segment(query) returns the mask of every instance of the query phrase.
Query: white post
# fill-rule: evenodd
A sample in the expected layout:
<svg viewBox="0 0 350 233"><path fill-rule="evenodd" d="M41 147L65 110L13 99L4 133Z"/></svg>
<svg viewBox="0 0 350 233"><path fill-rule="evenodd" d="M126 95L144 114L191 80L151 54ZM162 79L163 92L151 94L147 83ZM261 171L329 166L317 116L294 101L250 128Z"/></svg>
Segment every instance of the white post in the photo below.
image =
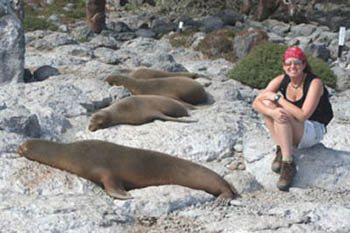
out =
<svg viewBox="0 0 350 233"><path fill-rule="evenodd" d="M346 28L344 27L340 27L339 30L338 48L338 58L340 58L342 54L342 49L345 43Z"/></svg>
<svg viewBox="0 0 350 233"><path fill-rule="evenodd" d="M183 25L184 25L183 21L180 21L178 26L179 32L182 32L183 30Z"/></svg>

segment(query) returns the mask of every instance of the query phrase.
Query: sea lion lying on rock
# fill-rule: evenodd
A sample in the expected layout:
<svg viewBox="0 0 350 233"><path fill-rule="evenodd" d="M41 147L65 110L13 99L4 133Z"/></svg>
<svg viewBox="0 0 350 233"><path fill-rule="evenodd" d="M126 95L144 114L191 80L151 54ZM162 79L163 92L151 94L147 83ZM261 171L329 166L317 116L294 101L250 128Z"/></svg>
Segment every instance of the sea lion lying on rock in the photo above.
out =
<svg viewBox="0 0 350 233"><path fill-rule="evenodd" d="M157 70L144 67L139 67L129 73L128 76L137 79L150 79L157 78L176 77L185 77L194 79L198 77L198 74L187 72L169 72Z"/></svg>
<svg viewBox="0 0 350 233"><path fill-rule="evenodd" d="M207 102L208 97L203 86L199 83L194 80L186 78L180 77L170 77L161 79L157 78L144 80L137 79L121 75L112 75L108 77L104 80L110 84L110 85L123 86L129 90L132 94L137 95L156 95L167 96L171 98L195 105Z"/></svg>
<svg viewBox="0 0 350 233"><path fill-rule="evenodd" d="M138 96L130 96L116 102L105 108L100 110L92 115L89 126L89 131L94 131L119 124L127 124L138 125L150 122L157 119L166 121L189 122L195 122L194 120L178 119L176 117L188 116L188 112L183 104L169 97L152 95L140 95Z"/></svg>
<svg viewBox="0 0 350 233"><path fill-rule="evenodd" d="M120 199L128 199L133 197L126 191L149 186L168 185L172 184L202 190L217 197L221 200L226 200L231 199L237 196L237 192L233 186L216 173L207 168L192 162L162 153L148 150L137 149L98 140L88 140L65 144L42 140L35 139L27 141L18 147L17 153L29 159L67 171L95 182L103 186L106 192L111 196Z"/></svg>

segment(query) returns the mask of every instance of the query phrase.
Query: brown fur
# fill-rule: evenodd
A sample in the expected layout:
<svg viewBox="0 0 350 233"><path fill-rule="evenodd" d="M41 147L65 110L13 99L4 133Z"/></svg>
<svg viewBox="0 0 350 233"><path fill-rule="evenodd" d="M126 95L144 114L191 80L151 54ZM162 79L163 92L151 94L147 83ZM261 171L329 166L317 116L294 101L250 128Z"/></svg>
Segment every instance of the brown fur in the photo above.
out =
<svg viewBox="0 0 350 233"><path fill-rule="evenodd" d="M164 120L182 122L194 122L193 120L177 119L176 117L188 116L187 110L182 103L168 97L151 95L141 95L139 96L129 96L93 114L90 121L89 128L90 131L94 131L119 124L127 124L138 125L150 122L157 119Z"/></svg>
<svg viewBox="0 0 350 233"><path fill-rule="evenodd" d="M94 140L81 141L67 144L63 144L44 140L29 140L19 146L17 152L18 154L32 160L64 170L93 181L104 186L105 191L110 195L119 199L128 199L132 196L126 191L149 186L168 185L179 185L195 189L203 190L221 199L232 199L238 194L233 187L219 175L209 169L189 161L174 157L163 153L147 150L136 149L102 141Z"/></svg>
<svg viewBox="0 0 350 233"><path fill-rule="evenodd" d="M198 75L194 73L186 72L169 72L152 69L144 67L140 67L132 71L128 74L128 76L136 79L148 79L159 78L176 77L174 76L181 77L185 77L194 79L198 77Z"/></svg>
<svg viewBox="0 0 350 233"><path fill-rule="evenodd" d="M105 27L105 17L106 19L105 10L106 0L87 0L86 7L86 17L87 23L91 30L96 33L100 33Z"/></svg>
<svg viewBox="0 0 350 233"><path fill-rule="evenodd" d="M208 97L202 85L194 80L181 77L170 77L162 79L158 79L156 78L152 79L144 80L135 79L130 77L119 75L108 76L105 81L112 85L123 86L129 90L132 94L137 95L158 95L165 96L191 104L195 104L193 105L204 103L207 101Z"/></svg>

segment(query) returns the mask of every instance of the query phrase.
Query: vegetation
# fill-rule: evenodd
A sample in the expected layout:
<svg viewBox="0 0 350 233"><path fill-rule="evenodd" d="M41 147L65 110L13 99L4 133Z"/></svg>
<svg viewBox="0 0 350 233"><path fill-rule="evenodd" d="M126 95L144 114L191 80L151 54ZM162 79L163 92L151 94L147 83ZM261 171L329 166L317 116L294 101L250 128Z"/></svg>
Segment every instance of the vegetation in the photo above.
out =
<svg viewBox="0 0 350 233"><path fill-rule="evenodd" d="M224 29L208 33L194 48L194 50L202 52L205 55L210 59L214 59L223 58L229 61L234 62L236 61L236 57L233 51L233 41L235 34L232 30ZM192 46L193 42L193 35L197 32L192 30L187 30L183 32L178 32L174 33L169 36L169 40L170 44L174 47L183 47L187 48Z"/></svg>
<svg viewBox="0 0 350 233"><path fill-rule="evenodd" d="M55 31L59 28L57 26L51 23L44 18L37 17L30 15L26 15L24 20L23 22L24 30L27 31L44 30L48 30Z"/></svg>
<svg viewBox="0 0 350 233"><path fill-rule="evenodd" d="M193 37L193 35L197 32L193 30L186 30L182 32L176 32L168 36L170 44L174 47L183 47L187 48L191 46Z"/></svg>
<svg viewBox="0 0 350 233"><path fill-rule="evenodd" d="M287 46L275 44L270 42L264 42L256 47L244 58L237 63L229 72L230 78L234 79L242 83L251 87L261 89L265 87L271 79L272 79L283 72L282 65L282 57L285 50ZM308 61L312 68L313 72L317 75L323 80L325 84L333 88L335 87L336 83L336 77L325 62L319 59L313 57L307 54Z"/></svg>
<svg viewBox="0 0 350 233"><path fill-rule="evenodd" d="M236 61L236 57L233 51L233 41L235 34L232 30L224 29L208 33L203 40L201 40L199 44L195 48L195 50L202 52L202 53L208 57L208 58L213 59L223 58L229 61L234 62Z"/></svg>
<svg viewBox="0 0 350 233"><path fill-rule="evenodd" d="M69 0L56 0L54 4L48 5L39 6L35 6L28 4L25 0L25 18L23 23L25 31L42 30L57 30L57 26L47 19L52 15L58 15L60 18L60 22L65 23L72 23L76 21L85 17L85 0L78 0L74 1L74 6L69 11L65 8L68 3L73 3Z"/></svg>

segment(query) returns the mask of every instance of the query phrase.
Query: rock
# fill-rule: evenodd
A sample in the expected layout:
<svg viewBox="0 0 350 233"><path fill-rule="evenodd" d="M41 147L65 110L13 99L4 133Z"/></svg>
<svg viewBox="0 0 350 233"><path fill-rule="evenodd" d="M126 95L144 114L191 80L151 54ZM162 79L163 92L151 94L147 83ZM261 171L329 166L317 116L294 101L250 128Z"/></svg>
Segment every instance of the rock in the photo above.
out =
<svg viewBox="0 0 350 233"><path fill-rule="evenodd" d="M109 22L111 23L107 24L107 27L113 31L114 32L119 33L128 32L132 32L132 31L128 25L126 23L122 22L118 21L120 22Z"/></svg>
<svg viewBox="0 0 350 233"><path fill-rule="evenodd" d="M225 25L229 25L233 26L235 25L237 21L243 21L243 16L239 13L233 10L226 9L221 12L219 12L216 16L220 18L224 24Z"/></svg>
<svg viewBox="0 0 350 233"><path fill-rule="evenodd" d="M24 9L24 1L22 0L11 0L10 2L12 6L11 6L12 8L15 12L18 18L23 22L25 14Z"/></svg>
<svg viewBox="0 0 350 233"><path fill-rule="evenodd" d="M252 48L256 46L261 42L268 39L266 32L260 30L256 30L252 29L253 30L249 30L241 32L237 35L235 37L233 42L233 46L234 52L239 59L241 59L247 55Z"/></svg>
<svg viewBox="0 0 350 233"><path fill-rule="evenodd" d="M28 137L37 138L41 137L41 130L38 118L35 114L30 114L30 113L24 106L16 107L15 111L12 107L0 111L0 129L10 132L24 135Z"/></svg>
<svg viewBox="0 0 350 233"><path fill-rule="evenodd" d="M297 173L293 183L293 187L308 188L316 186L326 190L337 192L348 192L347 183L349 179L350 172L347 172L350 162L349 152L343 151L338 151L334 149L328 149L321 145L319 145L308 149L297 151L295 156L297 167ZM251 130L251 133L247 134L244 141L244 148L243 155L246 161L247 170L253 174L261 185L266 189L271 190L277 190L276 183L279 176L272 172L270 168L274 153L272 149L273 147L272 141L268 136L268 132L261 127L257 127Z"/></svg>
<svg viewBox="0 0 350 233"><path fill-rule="evenodd" d="M113 33L113 38L118 41L128 41L133 39L137 37L136 36L135 32L123 32L121 33Z"/></svg>
<svg viewBox="0 0 350 233"><path fill-rule="evenodd" d="M314 7L318 9L312 14L308 17L313 21L320 23L318 24L326 25L332 30L330 31L336 32L338 31L340 26L344 26L348 28L349 28L350 24L350 19L346 16L349 14L350 10L348 6L349 5L344 4L336 5L323 3L323 4L320 3Z"/></svg>
<svg viewBox="0 0 350 233"><path fill-rule="evenodd" d="M271 28L271 33L275 33L280 36L285 36L290 32L291 28L291 24L289 24L279 21L272 19L268 19L263 22L263 25L265 25L269 28Z"/></svg>
<svg viewBox="0 0 350 233"><path fill-rule="evenodd" d="M95 57L100 61L107 64L113 64L115 65L120 63L120 60L119 60L117 55L115 54L113 49L105 48L96 48L94 52Z"/></svg>
<svg viewBox="0 0 350 233"><path fill-rule="evenodd" d="M24 56L25 48L24 33L22 25L19 19L15 15L11 6L9 0L0 0L0 36L1 34L0 41L1 46L0 49L0 85L6 84L12 82L23 82L24 70Z"/></svg>
<svg viewBox="0 0 350 233"><path fill-rule="evenodd" d="M349 89L350 89L350 79L349 70L346 69L339 66L334 66L336 67L332 67L332 70L337 77L336 88L339 91L343 91Z"/></svg>
<svg viewBox="0 0 350 233"><path fill-rule="evenodd" d="M154 38L156 38L156 33L150 29L139 29L135 32L138 37Z"/></svg>
<svg viewBox="0 0 350 233"><path fill-rule="evenodd" d="M25 69L24 72L24 81L25 83L32 82L33 80L33 76L32 72L28 69Z"/></svg>
<svg viewBox="0 0 350 233"><path fill-rule="evenodd" d="M40 38L37 40L33 40L33 41L29 43L29 45L37 49L42 50L48 50L59 47L60 46L72 44L77 44L77 41L72 37L66 33L60 32L52 32L54 33L50 33L42 38Z"/></svg>
<svg viewBox="0 0 350 233"><path fill-rule="evenodd" d="M33 81L43 81L48 78L52 76L56 76L60 74L60 72L55 68L51 66L45 65L47 66L42 66L38 68L38 69L34 71L33 76Z"/></svg>
<svg viewBox="0 0 350 233"><path fill-rule="evenodd" d="M160 19L156 19L152 21L151 27L152 31L157 35L157 38L159 38L168 33L172 31L176 31L177 27L177 24L173 23L174 22L169 22L165 20Z"/></svg>
<svg viewBox="0 0 350 233"><path fill-rule="evenodd" d="M297 24L299 25L292 26L288 35L288 36L292 37L299 36L309 36L315 31L317 27L313 25L307 24Z"/></svg>
<svg viewBox="0 0 350 233"><path fill-rule="evenodd" d="M157 121L136 127L127 125L121 125L104 130L100 130L93 133L82 131L77 133L76 140L89 139L101 139L122 144L128 146L159 151L194 161L209 161L227 157L232 153L232 148L241 133L239 129L240 127L239 118L232 113L234 108L233 105L222 108L219 103L208 108L204 111L198 112L194 111L190 113L192 119L199 119L199 123L184 124L172 122L165 122ZM204 124L207 125L207 129L200 127ZM215 112L220 112L221 114L216 116ZM181 143L181 147L177 146Z"/></svg>
<svg viewBox="0 0 350 233"><path fill-rule="evenodd" d="M10 152L15 153L15 152L20 144L27 138L26 136L15 133L14 133L7 131L4 130L0 128L0 158L5 157L4 153L8 153ZM0 187L4 186L3 185L3 183L1 182ZM1 110L0 113L1 115Z"/></svg>
<svg viewBox="0 0 350 233"><path fill-rule="evenodd" d="M222 29L224 25L223 21L218 17L209 16L201 20L201 23L200 30L206 33L208 33L217 30Z"/></svg>
<svg viewBox="0 0 350 233"><path fill-rule="evenodd" d="M313 57L316 57L321 59L325 61L326 62L331 58L331 54L329 50L327 48L325 44L320 44L314 43L310 45L308 49L306 49L306 52L310 53Z"/></svg>
<svg viewBox="0 0 350 233"><path fill-rule="evenodd" d="M275 187L278 176L270 171L274 145L266 130L260 117L250 106L258 91L228 78L227 73L235 64L223 59L211 60L190 48L173 48L164 36L160 40L140 36L137 31L152 33L152 26L159 22L171 22L177 25L179 21L184 21L185 33L191 28L197 30L200 20L169 14L167 20L143 7L141 14L130 12L126 13L118 7L114 12L110 11L108 17L109 27L99 35L89 34L84 22L69 24L69 30L64 33L43 31L27 32L26 68L32 71L44 65L49 65L58 69L61 74L41 82L9 84L0 88L0 229L5 232L54 232L230 232L349 232L350 201L349 188L349 145L350 137L347 133L350 120L350 92L343 83L343 91L331 90L334 118L328 126L322 145L296 152L298 172L290 192L278 192ZM115 200L110 197L96 184L63 171L21 158L15 152L18 146L32 135L37 133L43 139L68 142L84 139L99 139L126 145L165 152L207 166L222 176L238 190L241 196L227 205L219 204L214 197L203 192L173 185L147 188L130 191L134 199L125 201ZM211 103L189 111L191 120L196 118L199 122L189 124L157 121L139 126L119 125L92 133L86 130L91 113L130 94L124 87L109 87L103 80L116 70L133 69L140 65L170 71L187 71L200 74L197 80L210 95ZM329 63L338 76L343 76L349 68L346 58L350 41L347 36L344 57L335 62L337 47L337 34L316 23L300 25L269 20L257 23L245 15L244 22L227 21L226 15L216 15L236 36L238 31L251 29L265 31L271 40L287 43L295 43L323 57L325 48L330 52ZM126 1L109 0L107 5L115 4L126 5ZM304 32L299 35L290 33L292 27ZM116 58L120 63L114 65L105 63ZM208 1L206 7L215 6L216 2ZM198 37L198 41L207 34L203 32ZM227 6L234 6L233 1L227 1ZM6 12L0 6L0 15ZM299 0L306 6L307 0ZM112 24L119 21L124 23L117 25Z"/></svg>

